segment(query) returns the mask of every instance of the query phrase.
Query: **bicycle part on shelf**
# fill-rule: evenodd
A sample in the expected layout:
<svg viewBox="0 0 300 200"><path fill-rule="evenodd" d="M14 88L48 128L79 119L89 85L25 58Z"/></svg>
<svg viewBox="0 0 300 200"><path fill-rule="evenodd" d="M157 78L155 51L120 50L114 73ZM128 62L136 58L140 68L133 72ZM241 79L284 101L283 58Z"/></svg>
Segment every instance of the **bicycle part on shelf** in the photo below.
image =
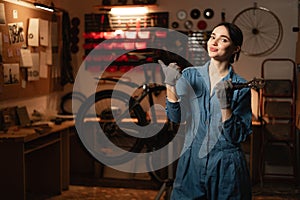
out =
<svg viewBox="0 0 300 200"><path fill-rule="evenodd" d="M203 15L205 19L209 19L213 18L214 14L214 10L210 8L208 8L204 10Z"/></svg>
<svg viewBox="0 0 300 200"><path fill-rule="evenodd" d="M176 15L177 17L177 19L182 20L186 19L187 18L187 14L185 10L179 10Z"/></svg>
<svg viewBox="0 0 300 200"><path fill-rule="evenodd" d="M184 27L189 30L190 29L193 27L193 22L191 20L187 20L186 22L185 20Z"/></svg>
<svg viewBox="0 0 300 200"><path fill-rule="evenodd" d="M200 17L201 13L199 9L195 8L196 9L192 9L190 13L191 18L194 19L198 19Z"/></svg>
<svg viewBox="0 0 300 200"><path fill-rule="evenodd" d="M267 55L271 53L277 49L282 39L283 34L283 30L282 25L279 19L273 12L266 8L261 7L257 7L256 4L254 6L243 10L236 15L233 20L233 23L237 25L242 31L244 36L244 42L242 47L241 52L249 56L263 56Z"/></svg>
<svg viewBox="0 0 300 200"><path fill-rule="evenodd" d="M205 30L207 28L207 24L206 21L202 20L199 20L197 24L198 29L201 30Z"/></svg>
<svg viewBox="0 0 300 200"><path fill-rule="evenodd" d="M264 79L260 78L255 78L250 81L245 83L233 83L233 89L237 90L239 89L248 88L257 89L255 90L262 89L265 85L265 83Z"/></svg>
<svg viewBox="0 0 300 200"><path fill-rule="evenodd" d="M78 27L80 24L80 19L78 17L74 17L73 19L72 17L71 23L73 26Z"/></svg>
<svg viewBox="0 0 300 200"><path fill-rule="evenodd" d="M179 23L177 22L172 22L172 28L178 28L179 27Z"/></svg>

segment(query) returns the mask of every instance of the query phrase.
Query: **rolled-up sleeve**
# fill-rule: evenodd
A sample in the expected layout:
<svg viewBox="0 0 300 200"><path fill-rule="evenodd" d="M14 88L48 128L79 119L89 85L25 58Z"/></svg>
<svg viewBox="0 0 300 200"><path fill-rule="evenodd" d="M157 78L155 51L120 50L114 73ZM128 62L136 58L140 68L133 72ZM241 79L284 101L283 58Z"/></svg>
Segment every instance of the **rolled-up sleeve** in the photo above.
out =
<svg viewBox="0 0 300 200"><path fill-rule="evenodd" d="M174 102L174 103L167 100L166 103L166 110L167 116L169 120L175 123L180 123L181 119L181 112L180 103L178 102Z"/></svg>
<svg viewBox="0 0 300 200"><path fill-rule="evenodd" d="M168 117L172 122L179 123L184 121L188 106L184 106L186 99L185 97L188 96L191 89L190 85L187 80L189 76L189 74L184 70L180 79L177 81L176 86L176 93L179 99L179 101L177 102L172 102L168 101L168 98L166 101L166 112Z"/></svg>

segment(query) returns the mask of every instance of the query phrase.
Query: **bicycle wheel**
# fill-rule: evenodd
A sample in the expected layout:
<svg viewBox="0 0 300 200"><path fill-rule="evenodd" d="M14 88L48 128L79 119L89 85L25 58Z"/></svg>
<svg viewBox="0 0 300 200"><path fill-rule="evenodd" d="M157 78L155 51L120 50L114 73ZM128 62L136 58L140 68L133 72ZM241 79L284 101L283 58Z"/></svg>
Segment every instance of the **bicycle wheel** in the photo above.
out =
<svg viewBox="0 0 300 200"><path fill-rule="evenodd" d="M123 92L114 90L105 90L97 92L95 95L90 96L81 106L76 117L76 128L81 140L91 154L101 162L102 160L106 164L115 165L124 163L128 161L134 156L133 152L137 153L141 151L144 145L142 138L131 136L135 134L139 134L132 124L141 126L147 123L144 112L139 104L132 105L135 100L129 95ZM130 119L125 119L126 113L129 113ZM129 123L133 121L135 123Z"/></svg>
<svg viewBox="0 0 300 200"><path fill-rule="evenodd" d="M146 161L146 165L148 169L150 177L157 183L162 183L166 180L168 179L168 166L158 170L154 170L153 165L153 163L157 162L161 162L160 161L161 158L156 157L156 158L151 155L151 153L150 153L147 158ZM166 159L165 157L164 159Z"/></svg>
<svg viewBox="0 0 300 200"><path fill-rule="evenodd" d="M62 114L67 115L69 115L76 114L77 112L74 113L74 111L78 110L81 105L86 99L85 95L79 92L74 92L74 91L66 94L61 98L60 107Z"/></svg>
<svg viewBox="0 0 300 200"><path fill-rule="evenodd" d="M166 181L172 177L175 177L177 165L177 161L176 161L168 166L164 167L160 169L154 169L155 163L160 162L160 159L168 159L167 157L163 155L160 157L155 156L157 157L152 156L151 152L149 152L146 161L146 166L149 172L149 174L153 181L154 181L157 183L162 183ZM172 173L170 177L170 175L169 173Z"/></svg>
<svg viewBox="0 0 300 200"><path fill-rule="evenodd" d="M169 121L165 123L165 124L163 129L154 137L148 139L147 145L147 149L148 153L146 159L146 166L149 172L150 177L157 183L170 182L175 176L177 165L177 160L170 164L161 168L157 168L157 163L161 163L161 160L166 160L173 159L174 155L181 147L175 142L174 144L174 139L178 133L179 125ZM161 154L153 154L153 152L165 146L168 145L168 151L161 151Z"/></svg>
<svg viewBox="0 0 300 200"><path fill-rule="evenodd" d="M241 52L246 55L253 56L260 56L267 55L271 53L276 50L280 43L282 39L283 34L283 30L282 25L278 17L271 11L265 8L261 7L253 6L255 7L248 8L244 10L237 14L233 20L233 23L237 25L242 31L244 36L244 40Z"/></svg>

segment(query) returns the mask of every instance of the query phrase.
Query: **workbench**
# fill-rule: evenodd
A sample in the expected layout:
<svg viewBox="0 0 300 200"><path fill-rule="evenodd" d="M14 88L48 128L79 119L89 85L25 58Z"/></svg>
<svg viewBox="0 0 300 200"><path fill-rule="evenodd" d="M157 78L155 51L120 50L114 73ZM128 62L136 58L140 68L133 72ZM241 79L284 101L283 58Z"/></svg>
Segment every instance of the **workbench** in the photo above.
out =
<svg viewBox="0 0 300 200"><path fill-rule="evenodd" d="M69 186L69 170L70 166L69 157L70 152L69 132L74 126L74 121L67 121L59 125L54 125L42 132L38 131L33 127L23 128L15 127L11 128L5 133L0 133L0 157L1 161L0 168L0 195L1 199L31 199L31 196L42 194L43 195L53 195L60 194L63 190L67 190Z"/></svg>

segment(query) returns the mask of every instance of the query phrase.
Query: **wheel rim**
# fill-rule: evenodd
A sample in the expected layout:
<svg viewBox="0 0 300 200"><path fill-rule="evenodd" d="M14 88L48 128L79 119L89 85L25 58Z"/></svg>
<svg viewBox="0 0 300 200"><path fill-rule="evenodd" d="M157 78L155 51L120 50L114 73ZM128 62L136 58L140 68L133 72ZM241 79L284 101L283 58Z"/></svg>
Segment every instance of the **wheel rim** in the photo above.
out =
<svg viewBox="0 0 300 200"><path fill-rule="evenodd" d="M237 14L235 18L233 19L233 23L237 25L242 31L244 36L244 42L241 51L243 54L251 56L260 56L267 55L271 53L277 49L282 39L283 34L283 30L282 25L278 17L274 13L267 9L262 7L251 7L253 8L248 8L244 10Z"/></svg>
<svg viewBox="0 0 300 200"><path fill-rule="evenodd" d="M132 137L126 132L135 131L131 126L121 125L122 127L115 123L115 119L124 112L128 111L128 104L130 96L122 92L120 92L112 98L112 91L104 91L88 98L86 102L80 107L78 114L76 117L76 127L78 131L80 139L92 155L96 158L101 158L98 160L103 160L107 163L113 165L124 163L132 159L132 152L140 152L143 145L141 138ZM142 120L140 116L135 116L138 124Z"/></svg>

